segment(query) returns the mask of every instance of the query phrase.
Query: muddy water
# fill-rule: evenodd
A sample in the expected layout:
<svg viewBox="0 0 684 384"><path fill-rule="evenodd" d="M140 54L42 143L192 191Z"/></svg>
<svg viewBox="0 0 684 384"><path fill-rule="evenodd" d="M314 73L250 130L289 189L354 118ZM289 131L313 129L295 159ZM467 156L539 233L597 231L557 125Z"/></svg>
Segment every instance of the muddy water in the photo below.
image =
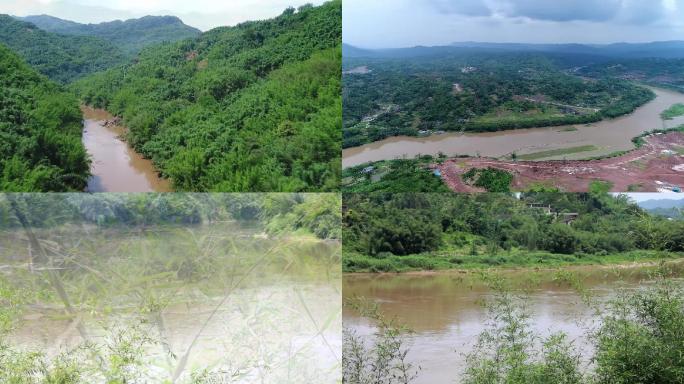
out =
<svg viewBox="0 0 684 384"><path fill-rule="evenodd" d="M83 142L92 159L91 171L92 175L88 182L87 192L167 192L172 190L168 180L160 178L155 168L150 160L144 158L119 138L125 133L125 128L112 126L104 127L103 122L114 117L104 110L81 106L84 118Z"/></svg>
<svg viewBox="0 0 684 384"><path fill-rule="evenodd" d="M396 317L416 333L407 339L410 349L408 360L422 368L416 383L441 383L458 382L465 366L464 354L470 352L487 319L487 311L482 304L492 297L492 292L476 276L454 273L428 275L349 275L343 277L343 294L345 298L363 296L377 302L385 315L390 318ZM586 334L598 325L593 311L568 284L555 282L553 271L533 272L503 272L503 276L513 281L513 286L524 292L529 311L532 315L530 321L534 330L543 336L562 330L583 350L585 370L589 365L589 357L592 349ZM574 268L587 290L591 291L599 302L607 300L619 289L634 289L649 283L651 269L637 267L616 269L591 267ZM343 312L344 326L356 330L358 334L368 336L374 332L373 324L347 308ZM680 272L684 271L684 264L678 264Z"/></svg>
<svg viewBox="0 0 684 384"><path fill-rule="evenodd" d="M339 257L342 244L304 239L268 239L255 228L226 223L217 225L180 228L150 227L141 232L136 228L100 230L83 239L78 228L67 227L51 231L44 229L36 230L40 237L53 239L55 248L67 249L76 262L63 275L74 308L81 308L76 317L68 316L59 302L35 300L27 303L6 341L17 348L41 351L51 358L84 344L76 325L79 321L85 328L90 342L101 346L109 344L120 329L129 335L136 326L152 341L144 345L145 383L167 382L187 351L188 360L179 383L188 383L190 373L207 369L215 374L205 382L262 383L300 382L333 383L340 381L341 319L341 276ZM27 252L21 231L0 232L0 278L9 277L10 281L25 284L26 273L13 276L12 271L25 271ZM175 271L168 275L156 269L164 265L193 265L196 270L211 270L210 278L179 280ZM89 292L100 284L110 284L104 291ZM269 255L267 261L256 263L267 251ZM22 285L27 292L35 285ZM160 311L150 310L150 302ZM243 376L229 377L237 371ZM11 247L3 247L4 242L11 242ZM138 273L150 278L133 277Z"/></svg>
<svg viewBox="0 0 684 384"><path fill-rule="evenodd" d="M632 114L587 125L564 126L524 129L485 133L449 133L421 138L402 136L392 137L381 141L343 150L343 167L349 167L373 161L387 160L404 157L412 158L420 154L436 155L441 152L448 155L460 155L498 157L513 153L522 154L589 145L595 145L596 150L559 156L556 158L581 159L634 148L630 139L646 131L684 124L684 117L680 117L664 122L660 117L661 112L676 103L684 103L684 94L657 88L651 88L657 95L656 99L639 108ZM551 157L545 159L555 159Z"/></svg>

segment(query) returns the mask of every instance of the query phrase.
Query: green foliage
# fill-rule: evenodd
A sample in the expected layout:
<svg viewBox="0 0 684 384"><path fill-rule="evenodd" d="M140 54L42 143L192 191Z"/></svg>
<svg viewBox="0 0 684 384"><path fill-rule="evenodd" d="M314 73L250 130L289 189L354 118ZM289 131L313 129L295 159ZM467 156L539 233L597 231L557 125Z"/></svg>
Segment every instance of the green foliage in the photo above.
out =
<svg viewBox="0 0 684 384"><path fill-rule="evenodd" d="M584 377L580 370L580 355L574 350L564 334L554 334L542 341L541 351L534 349L537 336L530 331L529 315L526 311L524 305L509 293L505 291L498 293L489 305L489 327L480 335L475 350L468 355L464 384L542 384L547 383L570 384L580 384L585 382Z"/></svg>
<svg viewBox="0 0 684 384"><path fill-rule="evenodd" d="M347 271L392 271L482 267L487 266L523 266L607 263L653 260L679 256L684 249L684 223L649 214L622 196L613 196L602 193L567 194L527 192L517 197L511 194L431 194L427 193L363 194L344 194L343 229L344 246L343 268ZM545 211L549 205L552 212Z"/></svg>
<svg viewBox="0 0 684 384"><path fill-rule="evenodd" d="M344 328L343 333L343 347L342 368L343 382L351 384L410 384L418 375L418 369L405 359L410 349L406 346L405 337L410 331L394 320L385 318L380 311L377 305L361 298L356 298L345 302L346 306L374 322L377 329L370 345L352 329Z"/></svg>
<svg viewBox="0 0 684 384"><path fill-rule="evenodd" d="M486 331L481 334L474 351L468 357L464 383L469 384L501 383L512 384L543 383L592 384L612 384L679 383L684 381L684 305L681 287L675 286L673 282L659 281L656 286L636 291L624 291L605 308L601 309L599 329L591 339L595 351L591 359L595 365L595 370L582 373L579 353L564 334L556 334L544 340L539 349L537 342L542 337L530 330L529 315L524 304L524 298L515 297L504 289L498 292L490 306L490 322Z"/></svg>
<svg viewBox="0 0 684 384"><path fill-rule="evenodd" d="M330 191L339 189L341 126L341 1L332 1L318 7L305 7L294 13L288 12L272 20L243 23L234 27L216 28L194 39L144 49L135 63L81 80L71 86L85 103L104 108L122 117L129 130L127 140L141 153L152 160L163 175L169 177L177 189L191 191Z"/></svg>
<svg viewBox="0 0 684 384"><path fill-rule="evenodd" d="M324 239L341 239L341 200L338 194L307 194L303 195L285 194L270 194L265 196L261 209L263 218L268 219L267 231L274 233L288 233L302 230Z"/></svg>
<svg viewBox="0 0 684 384"><path fill-rule="evenodd" d="M427 166L435 160L430 156L424 156L414 159L401 159L370 163L344 169L342 174L344 191L357 193L378 192L450 192L449 188L443 183L441 178L435 175ZM364 169L370 166L374 168L371 174L365 173Z"/></svg>
<svg viewBox="0 0 684 384"><path fill-rule="evenodd" d="M108 41L128 54L135 54L147 46L165 42L172 42L194 37L200 34L199 30L186 25L177 17L169 16L146 16L138 19L118 20L96 24L82 24L45 15L22 17L20 19L33 24L46 31L66 35L92 36Z"/></svg>
<svg viewBox="0 0 684 384"><path fill-rule="evenodd" d="M602 325L596 336L597 383L605 384L678 383L684 381L684 291L669 284L629 294L623 294L611 304L609 315L604 317Z"/></svg>
<svg viewBox="0 0 684 384"><path fill-rule="evenodd" d="M599 77L606 77L628 79L635 79L640 82L674 90L680 92L684 92L684 79L681 75L684 70L684 59L678 58L654 58L629 59L611 60L592 63L583 67L578 71L580 75L584 76Z"/></svg>
<svg viewBox="0 0 684 384"><path fill-rule="evenodd" d="M480 169L472 168L462 175L462 179L466 182L481 188L483 188L488 192L493 192L497 193L506 192L510 192L510 186L513 179L513 175L506 171L493 168Z"/></svg>
<svg viewBox="0 0 684 384"><path fill-rule="evenodd" d="M0 229L17 228L21 224L16 215L16 209L23 213L29 225L36 227L49 227L64 223L90 223L102 227L152 225L160 224L175 225L199 225L231 220L261 224L268 233L288 235L294 233L310 234L322 239L341 239L341 197L336 194L287 194L283 193L261 194L135 194L131 195L112 193L94 194L27 194L0 195Z"/></svg>
<svg viewBox="0 0 684 384"><path fill-rule="evenodd" d="M555 54L523 52L486 52L475 50L447 51L436 50L428 56L404 57L400 55L370 58L345 58L343 65L346 70L344 76L343 147L351 147L397 135L415 136L436 131L475 131L482 132L556 125L585 124L626 114L655 97L653 92L623 80L604 75L590 81L568 73L565 63L576 61L571 57L558 58ZM368 67L370 72L349 71L356 67Z"/></svg>
<svg viewBox="0 0 684 384"><path fill-rule="evenodd" d="M59 191L80 191L85 188L90 166L85 149L81 141L81 114L78 108L78 101L72 96L31 69L14 54L4 47L0 45L0 190L5 191L36 192Z"/></svg>
<svg viewBox="0 0 684 384"><path fill-rule="evenodd" d="M67 83L86 75L107 69L124 63L129 59L121 50L109 42L95 37L83 36L70 36L60 35L44 31L32 24L18 20L6 15L0 15L0 43L6 45L20 56L39 72L60 83Z"/></svg>
<svg viewBox="0 0 684 384"><path fill-rule="evenodd" d="M661 113L661 118L665 119L666 120L671 120L675 118L676 117L684 115L684 104L680 103L678 103L673 105Z"/></svg>

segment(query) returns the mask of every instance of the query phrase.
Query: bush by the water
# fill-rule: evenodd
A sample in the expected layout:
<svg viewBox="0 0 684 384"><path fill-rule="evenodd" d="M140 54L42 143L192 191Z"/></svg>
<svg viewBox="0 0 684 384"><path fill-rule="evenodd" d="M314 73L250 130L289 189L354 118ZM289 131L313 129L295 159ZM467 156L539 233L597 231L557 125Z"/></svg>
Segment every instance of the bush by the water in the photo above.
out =
<svg viewBox="0 0 684 384"><path fill-rule="evenodd" d="M385 271L415 269L438 269L453 268L460 265L556 265L564 263L588 263L667 258L675 256L684 250L684 221L655 216L640 208L625 196L614 196L599 191L583 194L536 193L512 194L434 194L412 193L390 194L346 194L344 198L343 226L344 246L344 268L348 271Z"/></svg>

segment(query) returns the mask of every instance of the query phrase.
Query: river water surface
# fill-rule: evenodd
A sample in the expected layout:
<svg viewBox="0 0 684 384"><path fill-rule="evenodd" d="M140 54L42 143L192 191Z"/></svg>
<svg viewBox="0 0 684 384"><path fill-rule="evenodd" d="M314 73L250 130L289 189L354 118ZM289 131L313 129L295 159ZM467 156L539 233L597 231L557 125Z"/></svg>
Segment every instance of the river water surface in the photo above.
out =
<svg viewBox="0 0 684 384"><path fill-rule="evenodd" d="M654 100L637 109L634 113L614 119L606 120L586 125L565 126L534 128L483 133L448 133L426 137L396 136L372 143L343 150L343 167L347 168L369 162L394 159L403 157L412 158L421 154L436 155L442 153L452 156L459 155L497 157L508 155L514 152L518 155L558 149L594 145L595 150L563 155L555 158L574 160L609 154L613 152L633 149L631 139L646 131L684 124L684 116L663 122L659 114L675 103L684 103L684 94L659 88L651 88L657 96ZM549 156L546 160L555 159Z"/></svg>
<svg viewBox="0 0 684 384"><path fill-rule="evenodd" d="M91 171L92 175L88 182L87 192L167 192L172 190L168 180L160 178L152 162L138 153L120 138L125 132L125 128L117 126L103 126L104 122L113 118L107 111L100 109L95 109L85 106L81 107L84 117L83 142L92 160Z"/></svg>
<svg viewBox="0 0 684 384"><path fill-rule="evenodd" d="M493 293L476 274L466 274L446 272L434 274L400 275L347 275L343 277L343 294L344 298L365 297L378 303L383 314L389 318L395 318L415 332L407 341L410 348L408 360L422 368L415 383L420 384L458 382L465 366L465 354L472 350L479 334L484 330L488 312L482 304L493 297ZM531 316L530 322L534 331L544 336L561 331L565 332L583 352L584 366L588 368L592 348L586 334L598 325L594 309L584 303L578 292L567 283L558 283L556 271L504 271L500 274L514 285L524 297ZM604 302L615 294L618 289L635 289L651 283L650 277L654 269L642 267L577 267L567 269L575 272L585 289L589 290L597 302ZM343 310L344 326L353 329L360 335L366 337L374 332L373 324L349 308ZM678 277L684 270L684 263L676 263L673 268L678 271Z"/></svg>
<svg viewBox="0 0 684 384"><path fill-rule="evenodd" d="M53 357L82 346L84 339L77 327L82 324L90 342L104 347L116 339L119 329L130 335L138 328L152 341L144 344L143 363L146 380L136 382L166 382L188 354L180 383L189 383L190 374L207 370L213 374L203 383L269 383L298 382L334 383L340 381L341 311L340 243L294 238L270 239L253 227L222 223L204 226L96 229L89 227L79 228L35 229L40 240L49 238L53 247L69 254L74 264L66 263L60 274L77 315L69 315L59 301L37 299L28 301L6 341L18 348L37 351ZM42 279L43 268L26 275L26 261L29 256L22 231L0 231L0 283L6 278L27 293L35 293L32 277ZM191 278L193 273L200 273L203 278Z"/></svg>

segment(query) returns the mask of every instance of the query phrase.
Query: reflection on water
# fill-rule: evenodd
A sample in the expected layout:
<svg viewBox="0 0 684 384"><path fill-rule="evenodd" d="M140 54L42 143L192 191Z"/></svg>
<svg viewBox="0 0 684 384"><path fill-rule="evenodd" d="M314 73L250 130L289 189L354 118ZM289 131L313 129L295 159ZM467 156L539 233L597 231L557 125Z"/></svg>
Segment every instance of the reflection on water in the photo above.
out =
<svg viewBox="0 0 684 384"><path fill-rule="evenodd" d="M343 167L349 167L373 161L388 160L404 157L412 158L420 154L436 155L442 153L449 155L460 155L494 157L509 155L514 152L519 155L557 149L593 145L599 149L560 156L568 160L588 158L633 148L632 138L646 131L684 124L684 117L680 117L664 122L660 117L660 113L675 103L684 103L684 94L659 88L651 88L657 95L656 99L637 109L634 113L618 118L585 125L565 126L511 130L487 133L449 133L422 138L399 136L360 146L343 150Z"/></svg>
<svg viewBox="0 0 684 384"><path fill-rule="evenodd" d="M150 160L144 158L119 138L126 132L123 127L113 125L103 126L104 122L114 118L104 110L81 106L84 117L83 143L92 160L91 170L92 176L88 181L87 192L167 192L172 190L168 180L160 178L155 168Z"/></svg>
<svg viewBox="0 0 684 384"><path fill-rule="evenodd" d="M409 361L422 368L416 383L439 383L456 382L464 367L464 354L469 352L484 328L487 320L487 311L484 305L494 294L477 274L442 273L436 274L401 275L347 275L343 277L344 298L365 297L378 303L383 314L389 318L396 318L415 332L409 339ZM587 331L595 328L596 317L593 309L586 305L578 292L567 283L561 282L556 271L506 271L501 273L526 300L531 316L532 329L542 335L563 331L584 351L585 358L590 355ZM654 268L639 267L627 268L589 267L570 268L583 284L599 301L605 301L619 289L635 289L649 283L653 275ZM346 307L343 311L344 326L352 328L362 335L368 336L374 332L373 324ZM684 272L684 263L677 263L672 266L680 277ZM586 358L583 364L588 365Z"/></svg>
<svg viewBox="0 0 684 384"><path fill-rule="evenodd" d="M334 383L340 381L341 321L340 243L298 238L268 238L253 227L244 227L234 223L223 223L210 226L171 227L167 226L149 226L138 228L100 228L95 226L65 225L55 228L34 228L36 234L54 259L53 268L29 264L33 253L23 230L0 231L0 278L28 293L29 297L22 310L21 319L7 338L10 343L21 348L39 350L51 357L80 345L85 341L77 326L83 325L90 343L106 345L116 327L133 330L137 326L150 341L144 345L145 376L152 382L160 382L171 377L180 365L181 379L189 380L191 374L207 370L207 382L263 382L267 383L296 382ZM56 271L76 312L70 314L47 283L47 274Z"/></svg>

